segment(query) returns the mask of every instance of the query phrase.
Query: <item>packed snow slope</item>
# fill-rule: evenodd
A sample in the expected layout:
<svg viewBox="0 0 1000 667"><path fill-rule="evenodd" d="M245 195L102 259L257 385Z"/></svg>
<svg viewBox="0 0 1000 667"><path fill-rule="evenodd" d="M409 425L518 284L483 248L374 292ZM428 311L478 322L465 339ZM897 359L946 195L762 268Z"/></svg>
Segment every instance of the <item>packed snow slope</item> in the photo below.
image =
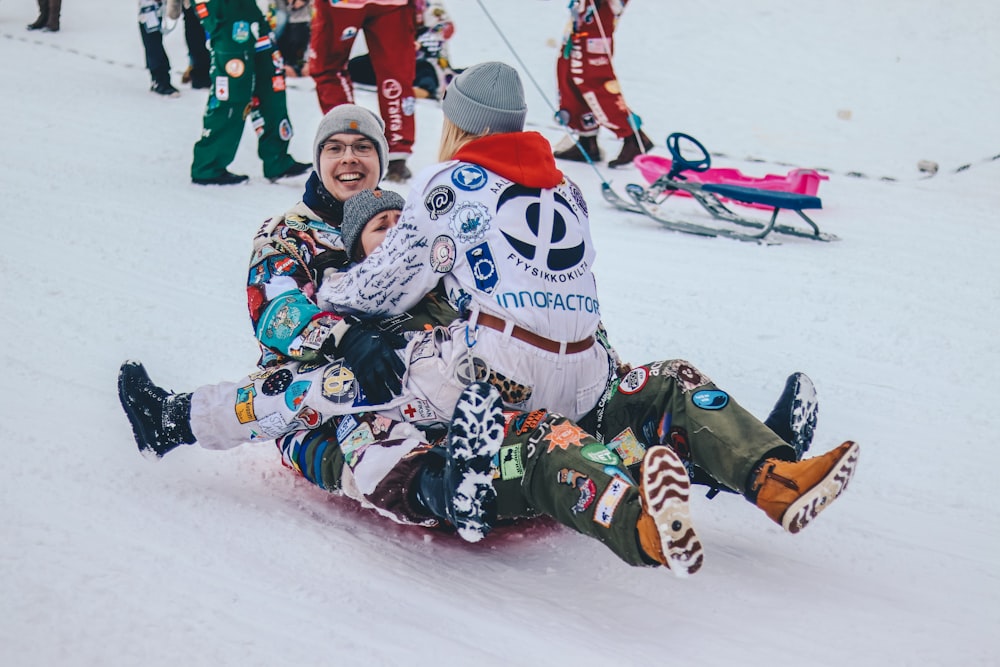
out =
<svg viewBox="0 0 1000 667"><path fill-rule="evenodd" d="M797 166L828 169L817 222L843 240L828 245L794 238L774 247L672 234L648 219L610 209L599 196L602 176L619 189L641 178L636 171L563 165L589 196L604 320L623 356L634 363L686 357L758 415L765 416L789 372L803 369L814 378L822 400L816 452L853 438L862 444L861 466L848 492L807 531L792 537L739 497L693 498L693 513L706 549L706 566L690 580L623 565L603 546L544 520L502 529L476 546L446 534L397 526L305 483L281 467L270 443L219 453L190 447L154 463L139 457L116 397L115 376L124 358L142 359L156 380L178 391L245 374L257 358L243 299L251 236L263 218L296 202L304 179L274 185L262 178L250 127L232 169L252 176L245 187L207 188L191 186L187 175L206 95L187 87L176 101L150 95L132 2L64 3L62 33L28 34L34 3L0 2L0 59L7 64L0 88L2 243L0 433L0 665L62 665L647 665L994 665L1000 662L1000 503L997 499L1000 297L1000 4L990 0L806 3L778 0L632 3L620 24L617 63L624 92L663 155L668 132L690 132L717 154L714 162L760 176ZM566 2L537 0L450 0L458 30L451 46L457 65L504 59L525 73L530 122L553 141L554 73ZM319 112L310 80L298 80L288 94L295 158L307 160ZM434 162L441 116L435 103L419 103L415 170ZM180 29L166 38L177 73L186 60ZM676 214L707 222L691 202L677 202ZM933 178L916 170L920 159L940 164ZM619 142L602 133L604 152L616 155ZM483 8L518 52L516 60Z"/></svg>

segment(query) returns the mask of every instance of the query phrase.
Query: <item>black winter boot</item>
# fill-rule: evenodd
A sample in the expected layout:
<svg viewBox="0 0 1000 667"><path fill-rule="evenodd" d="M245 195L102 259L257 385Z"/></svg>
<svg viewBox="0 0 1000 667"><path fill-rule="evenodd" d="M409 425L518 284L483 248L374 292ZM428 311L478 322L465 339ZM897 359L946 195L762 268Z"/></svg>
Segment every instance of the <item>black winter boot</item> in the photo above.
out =
<svg viewBox="0 0 1000 667"><path fill-rule="evenodd" d="M446 459L443 471L447 504L445 511L461 538L469 542L478 542L490 531L496 519L496 492L493 485L492 460L498 454L504 435L503 405L498 391L490 383L474 382L465 389L457 402L446 440Z"/></svg>
<svg viewBox="0 0 1000 667"><path fill-rule="evenodd" d="M564 150L554 152L554 157L559 159L582 162L590 161L595 162L600 162L603 158L595 135L577 137L577 142L570 147Z"/></svg>
<svg viewBox="0 0 1000 667"><path fill-rule="evenodd" d="M27 30L40 30L47 25L49 18L49 5L48 0L38 0L39 14L35 21L27 25Z"/></svg>
<svg viewBox="0 0 1000 667"><path fill-rule="evenodd" d="M142 364L136 361L127 361L121 365L118 380L118 387L120 402L130 422L139 451L145 456L159 458L180 445L196 443L190 424L191 393L173 394L153 384Z"/></svg>
<svg viewBox="0 0 1000 667"><path fill-rule="evenodd" d="M417 507L433 517L450 523L452 519L449 509L450 494L446 490L449 486L446 482L444 475L446 460L446 454L443 447L435 447L423 456L424 466L416 476L414 484L414 493Z"/></svg>
<svg viewBox="0 0 1000 667"><path fill-rule="evenodd" d="M796 460L800 460L811 445L818 418L818 399L814 385L808 376L799 371L789 376L782 394L764 423L783 440L794 447L796 451Z"/></svg>
<svg viewBox="0 0 1000 667"><path fill-rule="evenodd" d="M617 158L608 162L609 168L615 168L626 165L631 164L635 158L649 150L653 147L653 142L640 130L636 133L631 134L625 138L622 148ZM640 140L643 146L640 149Z"/></svg>

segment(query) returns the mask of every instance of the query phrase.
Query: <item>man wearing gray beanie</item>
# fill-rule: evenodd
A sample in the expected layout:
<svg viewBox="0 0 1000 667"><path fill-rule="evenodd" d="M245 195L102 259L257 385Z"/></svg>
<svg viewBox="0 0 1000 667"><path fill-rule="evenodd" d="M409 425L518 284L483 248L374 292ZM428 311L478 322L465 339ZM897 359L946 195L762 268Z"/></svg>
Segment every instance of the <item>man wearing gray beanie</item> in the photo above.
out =
<svg viewBox="0 0 1000 667"><path fill-rule="evenodd" d="M385 176L388 165L388 146L384 134L385 125L381 118L364 108L350 103L333 108L321 120L314 139L313 150L314 169L321 174L320 155L323 145L335 135L359 135L369 140L377 152L379 176L375 184ZM357 157L357 153L352 150L349 154L345 152L345 157L352 155Z"/></svg>

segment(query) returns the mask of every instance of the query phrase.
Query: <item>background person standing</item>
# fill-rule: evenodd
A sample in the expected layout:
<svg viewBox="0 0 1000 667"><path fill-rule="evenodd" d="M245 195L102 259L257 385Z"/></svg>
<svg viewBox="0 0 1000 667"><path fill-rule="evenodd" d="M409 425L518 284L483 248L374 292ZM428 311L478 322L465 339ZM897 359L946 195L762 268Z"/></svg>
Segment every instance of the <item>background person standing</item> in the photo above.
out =
<svg viewBox="0 0 1000 667"><path fill-rule="evenodd" d="M353 83L348 67L352 47L359 31L363 30L376 80L381 116L386 125L386 137L389 148L389 162L385 180L404 182L412 175L405 162L412 152L415 132L413 81L416 69L414 4L405 0L322 0L316 3L311 30L309 72L315 82L320 107L324 113L341 104L354 103Z"/></svg>
<svg viewBox="0 0 1000 667"><path fill-rule="evenodd" d="M192 182L201 185L230 185L247 181L249 176L230 173L228 169L236 154L247 117L251 119L258 141L258 154L263 163L264 176L272 181L306 173L312 165L295 161L287 152L293 133L286 106L283 58L272 42L268 23L254 0L213 0L196 3L195 10L209 36L212 57L211 76L213 83L203 120L202 136L195 145L191 174Z"/></svg>

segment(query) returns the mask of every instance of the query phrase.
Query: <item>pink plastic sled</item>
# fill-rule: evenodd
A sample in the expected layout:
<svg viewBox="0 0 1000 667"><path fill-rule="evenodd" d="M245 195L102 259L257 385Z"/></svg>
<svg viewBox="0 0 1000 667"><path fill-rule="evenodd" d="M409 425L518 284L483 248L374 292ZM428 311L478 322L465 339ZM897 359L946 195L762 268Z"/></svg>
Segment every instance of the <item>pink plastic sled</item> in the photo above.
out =
<svg viewBox="0 0 1000 667"><path fill-rule="evenodd" d="M684 178L691 183L710 184L737 185L762 190L781 191L816 196L820 182L830 178L812 169L792 169L785 176L771 174L761 177L746 176L736 168L710 168L704 172L684 171ZM652 184L671 170L673 161L668 158L650 154L645 154L636 157L633 164L637 167L647 181ZM772 209L771 205L730 199L720 195L720 199L743 206L761 209ZM680 189L675 194L682 196L692 196Z"/></svg>

